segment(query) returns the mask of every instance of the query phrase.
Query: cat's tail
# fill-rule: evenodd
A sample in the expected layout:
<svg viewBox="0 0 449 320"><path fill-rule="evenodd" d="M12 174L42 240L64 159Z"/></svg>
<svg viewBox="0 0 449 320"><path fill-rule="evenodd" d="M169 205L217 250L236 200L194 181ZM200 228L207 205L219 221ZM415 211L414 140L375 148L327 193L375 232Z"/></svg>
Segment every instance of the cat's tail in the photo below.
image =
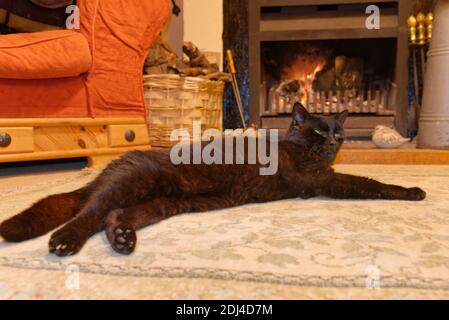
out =
<svg viewBox="0 0 449 320"><path fill-rule="evenodd" d="M69 193L53 195L43 199L21 213L7 220L0 224L0 236L5 240L9 242L20 242L41 236L65 223L71 219L79 212L86 201L89 193L86 187Z"/></svg>

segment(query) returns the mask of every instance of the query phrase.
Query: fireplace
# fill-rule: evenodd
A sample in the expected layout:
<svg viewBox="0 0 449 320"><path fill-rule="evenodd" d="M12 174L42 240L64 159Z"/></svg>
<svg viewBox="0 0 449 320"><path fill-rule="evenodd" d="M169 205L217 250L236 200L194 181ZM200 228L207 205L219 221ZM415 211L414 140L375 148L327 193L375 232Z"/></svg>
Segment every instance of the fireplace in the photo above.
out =
<svg viewBox="0 0 449 320"><path fill-rule="evenodd" d="M394 72L396 52L396 39L388 38L384 39L372 39L278 42L262 42L262 71L261 98L262 116L275 116L290 113L293 105L297 101L302 102L311 113L328 114L349 110L350 114L365 115L393 116L395 114L397 87L394 81Z"/></svg>
<svg viewBox="0 0 449 320"><path fill-rule="evenodd" d="M314 114L331 114L347 109L350 113L346 126L347 136L355 138L368 138L376 125L394 126L403 134L407 128L407 79L408 37L406 21L411 9L410 1L404 0L374 2L380 9L380 29L366 29L365 22L368 16L365 9L373 1L353 0L258 0L249 2L249 71L250 121L263 128L286 130L289 124L289 114L294 103L299 100Z"/></svg>

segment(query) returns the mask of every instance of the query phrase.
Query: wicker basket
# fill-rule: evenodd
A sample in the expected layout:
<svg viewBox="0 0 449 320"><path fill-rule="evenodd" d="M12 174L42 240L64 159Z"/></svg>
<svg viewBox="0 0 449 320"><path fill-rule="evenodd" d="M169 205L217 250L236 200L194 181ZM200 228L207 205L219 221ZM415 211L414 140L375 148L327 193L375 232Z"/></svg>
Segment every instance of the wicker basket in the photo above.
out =
<svg viewBox="0 0 449 320"><path fill-rule="evenodd" d="M222 130L223 99L224 83L219 81L211 81L203 79L191 77L181 77L177 75L152 75L144 76L144 83L145 97L148 113L148 120L150 136L150 142L152 146L161 147L171 147L175 142L170 141L170 136L173 130L178 129L187 129L192 137L193 121L201 121L203 131L212 128Z"/></svg>

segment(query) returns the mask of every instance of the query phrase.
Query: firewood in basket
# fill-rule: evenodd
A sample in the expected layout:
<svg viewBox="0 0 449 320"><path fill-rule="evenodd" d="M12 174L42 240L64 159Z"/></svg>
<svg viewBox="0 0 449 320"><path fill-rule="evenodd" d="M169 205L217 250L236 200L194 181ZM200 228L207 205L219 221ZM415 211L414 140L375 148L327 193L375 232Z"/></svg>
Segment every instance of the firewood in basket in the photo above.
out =
<svg viewBox="0 0 449 320"><path fill-rule="evenodd" d="M194 61L195 61L202 56L203 56L198 48L191 42L185 42L183 45L183 51L188 57L192 66L201 66L208 67L209 63L206 58L201 65L194 65ZM200 62L199 59L198 62Z"/></svg>
<svg viewBox="0 0 449 320"><path fill-rule="evenodd" d="M184 44L183 50L188 58L184 61L176 55L170 46L160 34L151 47L145 63L144 74L178 74L182 76L199 77L210 80L225 81L230 81L230 75L227 73L220 72L218 65L210 63L204 54L193 44L189 42Z"/></svg>
<svg viewBox="0 0 449 320"><path fill-rule="evenodd" d="M145 67L150 67L157 66L162 64L169 63L169 59L171 62L176 56L169 46L164 40L160 34L154 42L151 47L148 55L145 62Z"/></svg>
<svg viewBox="0 0 449 320"><path fill-rule="evenodd" d="M186 66L177 56L169 45L163 38L160 34L151 47L149 53L145 62L145 70L144 70L146 74L179 74L179 70L185 68Z"/></svg>
<svg viewBox="0 0 449 320"><path fill-rule="evenodd" d="M216 72L203 76L200 77L207 80L220 81L227 82L231 82L231 76L229 73L219 72Z"/></svg>
<svg viewBox="0 0 449 320"><path fill-rule="evenodd" d="M211 69L211 72L218 72L219 68L217 64L212 64L202 52L191 42L185 42L183 46L183 52L188 56L190 64L190 67L199 67Z"/></svg>
<svg viewBox="0 0 449 320"><path fill-rule="evenodd" d="M174 69L167 64L161 64L161 65L150 67L145 68L145 74L179 74L179 71L176 69Z"/></svg>
<svg viewBox="0 0 449 320"><path fill-rule="evenodd" d="M186 76L195 77L208 75L210 73L210 69L206 68L198 67L188 67L180 70L180 75L182 76Z"/></svg>

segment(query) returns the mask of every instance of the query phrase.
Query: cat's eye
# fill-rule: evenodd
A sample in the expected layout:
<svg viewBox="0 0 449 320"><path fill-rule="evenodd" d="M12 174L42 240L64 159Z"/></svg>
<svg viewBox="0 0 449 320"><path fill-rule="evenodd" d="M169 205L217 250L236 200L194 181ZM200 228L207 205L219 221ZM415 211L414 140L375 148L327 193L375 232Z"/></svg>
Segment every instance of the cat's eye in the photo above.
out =
<svg viewBox="0 0 449 320"><path fill-rule="evenodd" d="M334 134L334 137L337 139L344 139L345 137L343 133L338 132Z"/></svg>
<svg viewBox="0 0 449 320"><path fill-rule="evenodd" d="M327 138L328 134L327 132L321 129L317 128L316 129L315 127L314 132L317 134L323 137Z"/></svg>

